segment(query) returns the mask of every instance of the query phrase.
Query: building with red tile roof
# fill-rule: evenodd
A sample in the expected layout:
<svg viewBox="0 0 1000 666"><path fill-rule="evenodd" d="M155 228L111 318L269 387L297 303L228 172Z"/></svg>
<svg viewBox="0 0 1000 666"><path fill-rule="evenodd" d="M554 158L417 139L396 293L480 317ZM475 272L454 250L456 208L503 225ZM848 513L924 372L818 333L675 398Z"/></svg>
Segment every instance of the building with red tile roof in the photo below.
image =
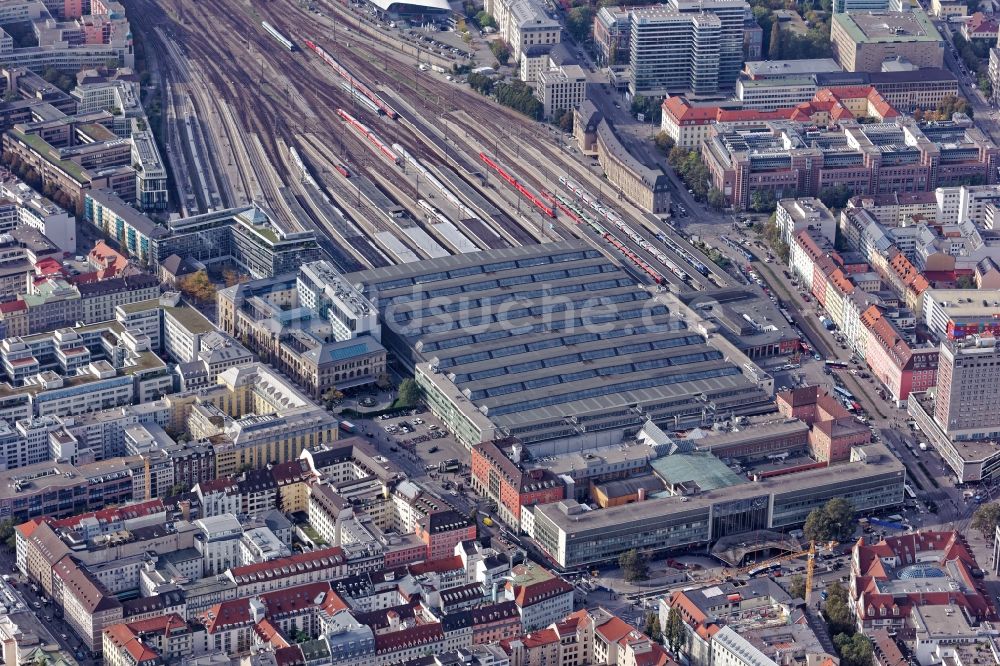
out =
<svg viewBox="0 0 1000 666"><path fill-rule="evenodd" d="M818 90L812 100L795 105L769 111L754 109L737 109L714 105L693 105L686 97L679 95L668 97L662 104L662 115L661 128L677 145L687 148L697 148L704 139L708 138L711 125L718 123L728 123L734 126L754 126L770 121L794 121L825 126L859 118L875 118L880 122L900 115L873 86L862 85L834 87Z"/></svg>
<svg viewBox="0 0 1000 666"><path fill-rule="evenodd" d="M485 442L472 447L470 467L472 488L481 495L488 498L497 504L497 515L503 522L520 529L522 508L559 501L565 498L565 490L563 482L549 470L541 469L524 470L512 457L519 459L519 444L510 440Z"/></svg>
<svg viewBox="0 0 1000 666"><path fill-rule="evenodd" d="M993 15L988 15L981 12L974 12L967 20L962 23L961 30L962 35L965 39L970 41L976 39L989 40L992 47L992 42L996 42L1000 33L1000 25L997 20Z"/></svg>
<svg viewBox="0 0 1000 666"><path fill-rule="evenodd" d="M333 590L329 582L321 582L280 589L253 597L229 600L211 606L202 616L209 645L217 646L231 646L225 649L232 655L248 651L256 636L265 642L280 643L273 634L279 633L285 638L294 628L314 636L319 632L321 614L329 615L348 607Z"/></svg>
<svg viewBox="0 0 1000 666"><path fill-rule="evenodd" d="M349 572L343 550L337 546L314 551L299 553L290 556L229 569L225 575L236 583L240 596L249 596L262 593L280 587L296 586L333 580L347 576Z"/></svg>
<svg viewBox="0 0 1000 666"><path fill-rule="evenodd" d="M127 622L114 625L105 630L103 637L103 661L113 666L137 666L143 663L154 664L175 662L184 657L193 656L203 652L204 640L204 628L196 623L186 621L176 613L169 613L155 618L134 622Z"/></svg>
<svg viewBox="0 0 1000 666"><path fill-rule="evenodd" d="M865 359L873 374L886 388L898 406L904 404L911 392L922 392L936 385L939 350L937 346L931 345L915 346L910 344L879 308L872 305L860 315L867 339L865 346Z"/></svg>
<svg viewBox="0 0 1000 666"><path fill-rule="evenodd" d="M422 624L417 624L386 633L376 634L374 640L376 656L380 663L395 663L408 660L429 653L441 652L445 645L445 635L441 624L437 622Z"/></svg>
<svg viewBox="0 0 1000 666"><path fill-rule="evenodd" d="M521 623L525 630L530 631L544 627L563 618L573 610L573 586L547 569L535 563L529 563L513 567L511 574L512 579L506 584L507 597L513 599L518 606L521 617Z"/></svg>
<svg viewBox="0 0 1000 666"><path fill-rule="evenodd" d="M561 664L561 643L559 633L553 628L547 628L542 630L500 642L500 647L510 656L512 664Z"/></svg>
<svg viewBox="0 0 1000 666"><path fill-rule="evenodd" d="M995 622L998 618L996 610L982 583L982 573L964 537L957 531L943 532L919 531L885 539L869 546L863 538L855 544L851 561L849 598L859 630L867 634L879 627L893 633L905 634L914 631L912 613L930 606L955 606L967 618L970 625L977 626L984 622Z"/></svg>
<svg viewBox="0 0 1000 666"><path fill-rule="evenodd" d="M103 637L103 661L110 666L159 666L164 663L158 652L148 647L123 624L117 624L105 630Z"/></svg>

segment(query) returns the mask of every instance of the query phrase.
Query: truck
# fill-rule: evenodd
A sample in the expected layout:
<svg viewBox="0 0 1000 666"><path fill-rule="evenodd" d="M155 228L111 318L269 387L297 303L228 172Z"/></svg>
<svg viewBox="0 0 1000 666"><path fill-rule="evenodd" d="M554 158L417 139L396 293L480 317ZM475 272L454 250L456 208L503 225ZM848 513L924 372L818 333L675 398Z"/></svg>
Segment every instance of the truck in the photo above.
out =
<svg viewBox="0 0 1000 666"><path fill-rule="evenodd" d="M441 73L442 74L446 72L445 68L443 66L435 64L431 64L430 66L431 70L437 73Z"/></svg>

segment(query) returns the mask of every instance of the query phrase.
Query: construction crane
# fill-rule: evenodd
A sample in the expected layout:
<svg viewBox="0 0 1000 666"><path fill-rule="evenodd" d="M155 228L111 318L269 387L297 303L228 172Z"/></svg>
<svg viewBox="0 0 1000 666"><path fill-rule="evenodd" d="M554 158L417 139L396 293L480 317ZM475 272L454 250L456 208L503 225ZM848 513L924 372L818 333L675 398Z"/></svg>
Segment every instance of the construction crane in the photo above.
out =
<svg viewBox="0 0 1000 666"><path fill-rule="evenodd" d="M777 556L760 563L756 563L739 568L731 572L727 570L724 575L733 577L766 570L777 564L785 561L798 559L803 557L807 558L805 589L805 602L809 603L813 585L817 547L815 541L810 541L808 549L788 553ZM835 540L822 545L822 550L831 551L839 544Z"/></svg>

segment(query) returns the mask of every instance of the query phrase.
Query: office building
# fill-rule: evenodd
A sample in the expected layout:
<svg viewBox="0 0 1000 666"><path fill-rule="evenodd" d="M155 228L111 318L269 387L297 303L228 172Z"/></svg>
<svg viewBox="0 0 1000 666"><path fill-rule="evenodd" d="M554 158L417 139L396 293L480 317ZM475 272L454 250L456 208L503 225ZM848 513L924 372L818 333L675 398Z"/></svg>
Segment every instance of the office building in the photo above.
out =
<svg viewBox="0 0 1000 666"><path fill-rule="evenodd" d="M231 262L255 279L269 277L294 270L303 263L319 259L319 251L313 232L285 232L273 225L267 213L256 206L223 210L170 221L163 227L132 207L112 191L95 188L87 192L83 202L83 218L115 240L122 251L155 269L173 255L187 257L207 265Z"/></svg>
<svg viewBox="0 0 1000 666"><path fill-rule="evenodd" d="M630 50L630 10L615 6L604 6L599 9L594 19L593 32L594 43L597 51L597 65L604 67L612 67L616 65L628 64Z"/></svg>
<svg viewBox="0 0 1000 666"><path fill-rule="evenodd" d="M11 176L0 182L0 197L13 203L15 208L14 214L8 217L9 221L0 225L0 233L10 233L17 226L27 227L36 230L57 247L64 252L76 254L77 245L75 219L70 213L55 204L15 177Z"/></svg>
<svg viewBox="0 0 1000 666"><path fill-rule="evenodd" d="M1000 451L996 444L1000 437L1000 402L993 387L1000 381L1000 347L993 337L974 335L963 340L943 341L940 347L936 388L922 393L912 393L907 403L907 411L929 444L935 448L960 483L990 482L1000 474Z"/></svg>
<svg viewBox="0 0 1000 666"><path fill-rule="evenodd" d="M721 59L720 50L722 23L718 16L705 12L693 14L679 12L671 4L637 9L631 12L630 37L630 63L628 87L630 94L651 96L690 91L696 94L716 94L722 87L720 76Z"/></svg>
<svg viewBox="0 0 1000 666"><path fill-rule="evenodd" d="M931 5L931 14L940 19L947 20L953 17L964 17L968 15L968 3L952 0L932 0Z"/></svg>
<svg viewBox="0 0 1000 666"><path fill-rule="evenodd" d="M670 209L671 201L669 178L658 168L651 168L634 156L621 142L612 126L605 120L601 120L596 129L596 146L598 159L610 184L617 188L620 195L624 195L641 208L655 215L668 214Z"/></svg>
<svg viewBox="0 0 1000 666"><path fill-rule="evenodd" d="M903 500L904 467L882 444L871 444L851 450L851 461L749 482L710 455L676 454L661 458L654 468L671 480L669 492L632 504L588 511L574 499L534 506L534 538L540 549L565 568L615 560L620 554L634 548L645 552L685 552L714 543L725 536L766 529L782 531L801 525L810 511L834 497L846 498L857 510L868 511L900 505Z"/></svg>
<svg viewBox="0 0 1000 666"><path fill-rule="evenodd" d="M498 26L498 32L511 49L513 62L520 62L522 53L533 46L553 44L558 44L561 39L561 25L557 20L549 17L543 4L537 0L487 0L484 9L493 16Z"/></svg>
<svg viewBox="0 0 1000 666"><path fill-rule="evenodd" d="M792 121L820 126L861 118L882 121L900 116L872 86L839 86L819 90L807 101L792 105L779 106L769 111L752 108L730 108L732 105L693 104L687 98L678 95L667 98L662 105L661 129L679 145L688 148L699 148L702 141L710 137L713 124L724 123L732 127L754 127L770 121Z"/></svg>
<svg viewBox="0 0 1000 666"><path fill-rule="evenodd" d="M546 119L552 119L557 111L573 111L586 97L587 78L583 68L578 65L566 65L542 70L538 75L535 94L543 102L543 113Z"/></svg>
<svg viewBox="0 0 1000 666"><path fill-rule="evenodd" d="M835 57L844 70L850 72L880 72L885 61L903 57L919 68L944 68L944 41L927 15L919 8L904 12L837 13L832 16L831 40Z"/></svg>
<svg viewBox="0 0 1000 666"><path fill-rule="evenodd" d="M890 10L890 0L834 0L833 5L833 13L866 12L884 12Z"/></svg>
<svg viewBox="0 0 1000 666"><path fill-rule="evenodd" d="M952 434L964 431L979 431L991 437L1000 437L1000 392L991 389L1000 384L1000 346L995 338L975 335L965 342L945 342L941 345L934 413L935 419Z"/></svg>
<svg viewBox="0 0 1000 666"><path fill-rule="evenodd" d="M384 321L382 340L400 362L413 369L431 408L466 447L509 434L532 444L555 439L575 441L574 448L587 448L620 440L623 431L635 432L650 418L656 421L700 422L704 407L721 414L753 412L765 405L774 382L722 336L695 334L700 317L667 293L649 297L618 266L607 262L599 253L574 241L444 258L350 274L345 280L361 286L364 295L375 297ZM604 297L617 311L606 315L618 325L595 328L581 320L580 303ZM441 294L455 294L455 307L444 308L430 320L426 309ZM544 300L556 295L562 300L558 325L552 325ZM515 310L494 309L516 300L521 302ZM470 315L478 328L468 329Z"/></svg>
<svg viewBox="0 0 1000 666"><path fill-rule="evenodd" d="M221 291L217 295L219 325L224 332L245 343L263 359L273 363L318 400L331 391L373 383L386 371L386 349L380 344L381 328L376 307L326 261L305 263L298 272L239 284Z"/></svg>
<svg viewBox="0 0 1000 666"><path fill-rule="evenodd" d="M1000 289L980 289L973 292L967 289L944 289L930 288L923 293L923 321L929 332L939 340L946 341L960 340L976 335L987 337L1000 337Z"/></svg>
<svg viewBox="0 0 1000 666"><path fill-rule="evenodd" d="M713 125L711 137L702 142L701 155L711 175L712 184L721 191L734 208L745 210L754 191L771 191L778 200L785 196L816 196L823 187L843 184L857 193L872 194L930 191L938 187L958 184L975 175L989 183L997 182L1000 150L985 134L969 123L943 121L933 125L919 126L908 117L897 117L890 122L865 124L843 123L832 130L786 121L769 121L759 128L744 128L724 123Z"/></svg>

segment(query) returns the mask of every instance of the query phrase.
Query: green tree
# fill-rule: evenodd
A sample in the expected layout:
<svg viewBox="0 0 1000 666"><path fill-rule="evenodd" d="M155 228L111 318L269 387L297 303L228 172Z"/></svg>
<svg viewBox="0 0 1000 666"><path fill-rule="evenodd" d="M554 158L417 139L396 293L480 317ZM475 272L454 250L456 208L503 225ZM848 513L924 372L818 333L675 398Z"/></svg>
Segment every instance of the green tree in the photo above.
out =
<svg viewBox="0 0 1000 666"><path fill-rule="evenodd" d="M405 406L412 406L417 404L420 400L422 395L422 390L413 378L405 378L400 383L398 393L398 398L401 404Z"/></svg>
<svg viewBox="0 0 1000 666"><path fill-rule="evenodd" d="M773 212L776 208L777 201L774 192L770 190L754 190L751 195L750 206L751 210L758 213L765 212Z"/></svg>
<svg viewBox="0 0 1000 666"><path fill-rule="evenodd" d="M623 571L623 575L626 582L632 582L648 579L648 565L646 556L635 549L630 550L621 554L618 561L620 567Z"/></svg>
<svg viewBox="0 0 1000 666"><path fill-rule="evenodd" d="M789 593L793 598L805 599L805 593L806 589L804 576L799 575L792 577L790 586Z"/></svg>
<svg viewBox="0 0 1000 666"><path fill-rule="evenodd" d="M489 48L500 65L504 65L508 64L512 52L507 44L500 40L493 40L489 42Z"/></svg>
<svg viewBox="0 0 1000 666"><path fill-rule="evenodd" d="M850 635L846 633L839 633L834 638L834 643L841 658L841 666L873 666L873 646L871 640L860 632Z"/></svg>
<svg viewBox="0 0 1000 666"><path fill-rule="evenodd" d="M768 49L768 55L769 59L780 60L783 54L782 41L783 30L781 28L780 23L776 22L772 23L770 31L770 39Z"/></svg>
<svg viewBox="0 0 1000 666"><path fill-rule="evenodd" d="M4 542L10 550L14 550L16 546L16 539L15 524L13 520L9 519L0 520L0 541Z"/></svg>
<svg viewBox="0 0 1000 666"><path fill-rule="evenodd" d="M981 532L985 538L994 534L998 525L1000 525L1000 503L981 504L976 510L970 523L970 527ZM3 533L0 533L1 538Z"/></svg>
<svg viewBox="0 0 1000 666"><path fill-rule="evenodd" d="M824 615L832 635L844 633L851 635L854 630L853 619L849 604L847 590L838 583L833 583L827 587L827 597L824 607Z"/></svg>
<svg viewBox="0 0 1000 666"><path fill-rule="evenodd" d="M490 13L484 10L478 12L475 17L476 23L482 28L496 28L497 26L496 21Z"/></svg>
<svg viewBox="0 0 1000 666"><path fill-rule="evenodd" d="M171 496L180 495L189 491L190 489L186 484L182 483L175 483L168 492L168 495Z"/></svg>
<svg viewBox="0 0 1000 666"><path fill-rule="evenodd" d="M663 640L671 652L676 656L685 643L685 629L682 617L678 609L672 606L668 613L666 622L663 631Z"/></svg>
<svg viewBox="0 0 1000 666"><path fill-rule="evenodd" d="M566 23L567 29L577 42L584 42L589 39L596 10L590 6L585 5L572 8L566 13Z"/></svg>
<svg viewBox="0 0 1000 666"><path fill-rule="evenodd" d="M818 198L829 208L834 209L841 209L845 208L849 200L854 195L853 190L845 185L842 184L831 187L827 187L820 189Z"/></svg>
<svg viewBox="0 0 1000 666"><path fill-rule="evenodd" d="M657 614L654 612L648 612L645 619L645 624L643 630L645 634L658 643L662 641L663 636L661 630Z"/></svg>
<svg viewBox="0 0 1000 666"><path fill-rule="evenodd" d="M846 500L840 497L829 500L822 508L817 508L810 512L803 528L804 535L807 540L820 542L833 540L843 541L852 537L855 531L855 508Z"/></svg>
<svg viewBox="0 0 1000 666"><path fill-rule="evenodd" d="M707 195L707 202L710 207L717 211L726 208L727 202L725 195L716 187L713 186L709 188Z"/></svg>
<svg viewBox="0 0 1000 666"><path fill-rule="evenodd" d="M674 140L664 131L660 131L654 138L654 143L664 154L668 155L675 146Z"/></svg>
<svg viewBox="0 0 1000 666"><path fill-rule="evenodd" d="M572 110L568 110L563 112L558 121L560 129L565 132L572 132L574 127L574 116Z"/></svg>

